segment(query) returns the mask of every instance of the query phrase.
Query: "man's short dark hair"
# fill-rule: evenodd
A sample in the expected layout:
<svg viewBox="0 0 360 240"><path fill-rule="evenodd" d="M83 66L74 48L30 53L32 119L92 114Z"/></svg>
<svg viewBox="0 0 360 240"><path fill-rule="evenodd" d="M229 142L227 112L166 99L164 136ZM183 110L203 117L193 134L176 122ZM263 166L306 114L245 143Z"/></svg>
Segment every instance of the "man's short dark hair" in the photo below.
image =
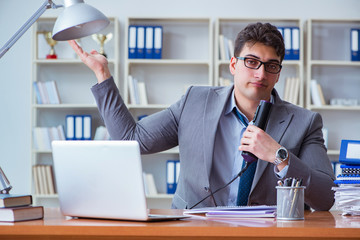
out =
<svg viewBox="0 0 360 240"><path fill-rule="evenodd" d="M236 38L235 43L234 56L238 57L243 48L245 44L249 44L253 45L256 43L261 43L267 46L273 47L280 58L280 62L282 62L284 58L285 52L284 40L281 34L275 26L269 23L262 23L258 22L258 23L249 24L240 32L238 34Z"/></svg>

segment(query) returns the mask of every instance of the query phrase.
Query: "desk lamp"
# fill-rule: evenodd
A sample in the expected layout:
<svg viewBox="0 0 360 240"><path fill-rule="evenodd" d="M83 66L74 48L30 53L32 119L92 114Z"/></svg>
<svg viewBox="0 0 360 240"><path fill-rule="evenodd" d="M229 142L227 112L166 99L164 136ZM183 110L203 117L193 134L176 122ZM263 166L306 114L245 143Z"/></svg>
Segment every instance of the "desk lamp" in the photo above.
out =
<svg viewBox="0 0 360 240"><path fill-rule="evenodd" d="M62 41L81 38L97 32L106 27L109 23L109 21L105 15L93 7L87 4L85 4L83 0L64 0L64 5L57 5L50 0L46 0L43 4L8 41L0 50L0 59L15 43L48 8L56 9L61 7L65 7L64 11L59 16L56 21L52 32L53 34L52 38L57 41Z"/></svg>
<svg viewBox="0 0 360 240"><path fill-rule="evenodd" d="M83 0L64 0L64 5L57 5L52 2L52 0L46 0L42 5L25 23L5 44L0 50L0 59L32 25L48 8L56 9L61 7L65 7L65 9L57 19L53 29L53 40L62 41L81 38L95 33L106 27L110 23L106 16L96 9L89 5L85 4ZM8 194L12 187L6 176L0 166L0 194Z"/></svg>

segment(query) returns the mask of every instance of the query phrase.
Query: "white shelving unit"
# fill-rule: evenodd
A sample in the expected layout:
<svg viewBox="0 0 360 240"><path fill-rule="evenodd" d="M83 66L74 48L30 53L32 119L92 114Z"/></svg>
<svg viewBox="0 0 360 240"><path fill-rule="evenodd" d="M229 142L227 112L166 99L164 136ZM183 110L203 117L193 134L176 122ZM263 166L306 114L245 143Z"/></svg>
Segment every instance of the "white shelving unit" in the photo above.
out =
<svg viewBox="0 0 360 240"><path fill-rule="evenodd" d="M31 128L40 127L55 127L62 124L65 129L65 116L69 114L90 114L92 117L92 138L97 127L103 124L90 89L97 81L95 76L91 70L86 67L76 55L67 42L57 42L54 49L59 59L46 59L46 55L49 53L50 47L47 43L43 35L38 33L44 31L51 31L57 18L40 18L34 25L32 30L32 78L31 86L32 90L31 99ZM112 32L113 36L105 45L105 52L107 55L111 72L118 86L119 86L119 24L117 18L109 18L110 22L109 26L99 33L106 34ZM61 101L61 104L37 104L36 95L34 89L34 82L55 81L58 88ZM38 165L52 165L52 150L39 150L35 148L33 135L31 141L32 147L32 151L31 166ZM32 194L34 199L34 203L46 206L58 206L57 194L38 194L35 192L34 179L32 176ZM79 40L82 47L87 51L100 48L97 42L94 41L90 35Z"/></svg>
<svg viewBox="0 0 360 240"><path fill-rule="evenodd" d="M306 104L307 108L320 113L323 117L324 127L328 129L328 155L332 161L338 161L340 145L342 139L359 139L360 127L360 121L355 120L360 118L360 105L354 106L338 106L330 105L330 99L337 98L348 98L360 100L360 62L351 61L350 48L350 28L360 28L360 19L355 20L347 19L309 19L307 22L307 71L306 94ZM311 102L310 86L310 82L313 78L320 84L324 94L326 105L320 106L316 106Z"/></svg>
<svg viewBox="0 0 360 240"><path fill-rule="evenodd" d="M228 39L235 41L237 34L250 23L263 22L263 23L268 22L278 27L299 27L300 37L300 60L284 60L282 64L283 66L279 81L275 87L282 98L285 84L285 79L288 77L297 77L300 79L299 98L299 105L304 107L304 45L303 28L300 19L261 19L257 18L252 19L246 18L218 18L216 21L215 30L214 59L215 65L214 67L215 85L220 85L219 78L222 77L233 80L233 78L229 70L229 66L230 60L221 60L219 52L219 36L224 35Z"/></svg>
<svg viewBox="0 0 360 240"><path fill-rule="evenodd" d="M189 86L194 85L213 85L213 30L212 23L210 18L145 18L129 17L125 26L125 47L124 51L126 54L124 66L124 98L130 111L135 119L142 115L148 115L164 109L179 100ZM128 59L128 25L155 26L162 26L163 32L162 59ZM160 153L143 156L143 171L154 174L157 189L160 194L156 196L148 196L148 204L151 206L170 208L171 204L172 196L166 194L166 160L179 159L179 154L177 148ZM130 104L129 95L129 89L127 80L129 75L135 78L140 82L145 82L148 101L148 105L140 105Z"/></svg>

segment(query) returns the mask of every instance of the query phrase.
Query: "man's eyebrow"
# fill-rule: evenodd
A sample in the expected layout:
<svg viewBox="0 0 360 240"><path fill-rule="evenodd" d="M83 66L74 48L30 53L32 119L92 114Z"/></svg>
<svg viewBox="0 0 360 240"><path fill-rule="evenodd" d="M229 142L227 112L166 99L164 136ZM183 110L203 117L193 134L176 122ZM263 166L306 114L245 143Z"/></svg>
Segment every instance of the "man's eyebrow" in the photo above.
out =
<svg viewBox="0 0 360 240"><path fill-rule="evenodd" d="M259 60L261 59L257 56L252 54L248 54L246 55L245 56L245 57L249 57L254 58ZM270 59L266 62L274 62L279 63L281 62L277 59Z"/></svg>

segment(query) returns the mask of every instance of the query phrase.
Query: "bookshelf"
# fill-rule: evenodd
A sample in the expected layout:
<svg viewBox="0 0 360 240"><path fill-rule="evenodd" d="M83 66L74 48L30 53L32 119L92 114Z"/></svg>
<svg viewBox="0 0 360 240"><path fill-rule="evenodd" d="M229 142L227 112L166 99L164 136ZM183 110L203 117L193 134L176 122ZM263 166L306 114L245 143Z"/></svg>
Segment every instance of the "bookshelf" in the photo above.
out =
<svg viewBox="0 0 360 240"><path fill-rule="evenodd" d="M360 19L309 19L307 22L307 60L306 105L308 109L318 112L323 116L324 127L328 129L328 154L331 160L335 162L338 161L340 145L342 139L358 139L360 130L360 122L355 120L360 118L360 105L348 106L330 104L331 99L356 99L360 101L359 95L360 87L359 77L360 75L360 62L351 61L350 46L350 28L360 28ZM310 82L313 78L320 84L325 100L325 105L315 105L312 101ZM344 119L339 121L339 116Z"/></svg>
<svg viewBox="0 0 360 240"><path fill-rule="evenodd" d="M124 34L125 47L124 78L123 86L124 92L124 99L133 117L137 120L140 115L148 115L162 110L179 100L189 86L194 85L213 85L213 26L210 18L147 18L129 17L125 25ZM128 57L129 37L128 29L130 25L143 26L162 26L162 59L133 59ZM152 206L160 204L165 204L168 209L171 205L172 196L166 194L166 160L179 159L179 153L177 148L160 153L142 156L143 160L143 170L154 175L155 181L159 194L155 196L147 196L148 204ZM130 98L128 77L129 75L141 82L145 82L148 104L132 104Z"/></svg>
<svg viewBox="0 0 360 240"><path fill-rule="evenodd" d="M92 115L91 134L93 139L97 127L103 124L90 89L97 81L94 75L81 61L76 55L66 41L64 42L57 42L54 48L57 55L57 59L47 59L46 56L50 52L50 47L47 43L43 34L38 32L51 31L57 18L47 17L49 18L41 18L33 25L32 32L32 58L31 97L31 129L38 127L48 128L52 127L61 126L65 127L65 116L71 114ZM31 137L31 142L32 154L31 159L32 193L35 204L47 206L58 206L58 201L56 192L51 194L38 192L36 188L35 175L33 171L33 167L39 165L52 165L52 153L51 149L41 149L37 148L34 134L34 130ZM111 72L114 77L116 83L119 87L119 28L119 24L117 18L110 17L110 25L99 33L104 34L112 33L112 37L104 46L108 59ZM42 82L55 81L60 98L60 104L39 104L37 100L37 95L34 88L34 83ZM80 44L87 52L93 49L100 50L100 45L90 36L78 40Z"/></svg>
<svg viewBox="0 0 360 240"><path fill-rule="evenodd" d="M300 55L299 60L284 60L282 64L283 66L280 76L279 82L275 86L281 98L284 96L286 78L291 77L299 78L299 82L298 105L304 107L304 47L303 27L300 19L281 19L273 18L275 19L243 18L217 18L215 24L214 58L214 85L218 86L221 85L220 78L233 79L229 69L229 65L230 59L225 59L221 57L220 50L220 37L221 35L228 39L235 41L237 34L250 23L263 22L263 23L268 22L278 27L299 27L300 49Z"/></svg>

